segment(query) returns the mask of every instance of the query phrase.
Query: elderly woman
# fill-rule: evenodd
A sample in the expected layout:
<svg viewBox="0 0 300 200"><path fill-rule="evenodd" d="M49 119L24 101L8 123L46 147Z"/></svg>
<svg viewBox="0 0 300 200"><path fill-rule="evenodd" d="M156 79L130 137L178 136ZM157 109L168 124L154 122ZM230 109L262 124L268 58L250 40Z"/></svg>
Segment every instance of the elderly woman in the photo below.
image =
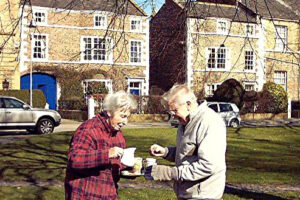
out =
<svg viewBox="0 0 300 200"><path fill-rule="evenodd" d="M120 177L120 171L127 167L120 163L120 158L123 154L123 150L125 147L125 140L120 129L127 124L128 118L132 110L136 109L137 104L131 95L124 92L124 91L120 91L113 94L109 94L105 97L103 106L105 111L100 113L93 118L86 121L78 127L70 143L70 147L68 155L68 160L65 183L65 198L69 200L73 199L88 200L92 199L94 200L101 199L110 200L117 199L117 183Z"/></svg>

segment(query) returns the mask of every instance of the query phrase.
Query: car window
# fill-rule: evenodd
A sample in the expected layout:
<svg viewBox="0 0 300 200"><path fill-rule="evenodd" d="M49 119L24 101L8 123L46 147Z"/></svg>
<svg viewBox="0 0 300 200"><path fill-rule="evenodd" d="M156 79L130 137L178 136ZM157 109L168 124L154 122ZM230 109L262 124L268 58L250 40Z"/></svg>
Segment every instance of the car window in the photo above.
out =
<svg viewBox="0 0 300 200"><path fill-rule="evenodd" d="M218 112L218 109L217 104L211 104L208 106L216 112Z"/></svg>
<svg viewBox="0 0 300 200"><path fill-rule="evenodd" d="M0 98L0 108L5 108L5 106L4 102L2 98Z"/></svg>
<svg viewBox="0 0 300 200"><path fill-rule="evenodd" d="M233 110L230 104L219 104L220 108L220 112L226 112L233 111Z"/></svg>
<svg viewBox="0 0 300 200"><path fill-rule="evenodd" d="M4 99L5 107L8 108L23 108L23 103L14 99L4 98L3 101Z"/></svg>

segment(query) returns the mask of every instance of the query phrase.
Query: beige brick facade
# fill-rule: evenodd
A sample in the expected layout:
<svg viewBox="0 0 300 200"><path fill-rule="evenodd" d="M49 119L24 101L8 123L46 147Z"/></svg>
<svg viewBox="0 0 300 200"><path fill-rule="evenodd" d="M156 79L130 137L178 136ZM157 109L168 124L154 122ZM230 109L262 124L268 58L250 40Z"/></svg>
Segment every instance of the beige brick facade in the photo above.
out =
<svg viewBox="0 0 300 200"><path fill-rule="evenodd" d="M2 84L5 79L9 82L9 89L20 89L20 74L18 62L20 40L19 39L19 28L18 24L19 14L19 5L17 0L2 0L0 3L1 12L0 13L1 26L0 37L0 90L4 88Z"/></svg>
<svg viewBox="0 0 300 200"><path fill-rule="evenodd" d="M238 80L247 90L252 89L260 92L265 82L270 81L281 84L287 89L288 97L294 100L299 100L299 60L300 26L299 21L300 17L295 15L292 10L280 4L280 1L275 0L274 5L276 4L277 8L270 8L274 18L268 17L269 11L265 6L264 1L258 1L257 6L258 11L261 15L254 11L255 5L250 4L248 9L241 1L232 1L228 3L220 1L216 4L208 0L201 0L188 3L175 0L167 0L164 5L158 13L151 21L150 46L153 47L151 56L151 82L153 77L159 80L160 75L169 69L175 66L162 61L168 59L168 55L178 54L178 58L184 57L185 60L178 69L185 73L185 82L193 88L196 93L203 93L207 96L212 95L211 90L215 90L222 82L232 78ZM168 36L157 36L159 33L169 29L176 29L175 26L181 26L185 27L181 34L186 37L183 41L184 52L177 48L169 47L160 57L156 55L156 46L155 41L160 40L161 46L171 43ZM181 24L164 23L166 20L170 22L180 16ZM154 81L151 85L155 85L163 89L168 90L158 81ZM287 48L280 49L280 42L285 43ZM278 40L278 34L285 39L287 41ZM175 77L172 84L180 81ZM249 67L249 61L254 64Z"/></svg>
<svg viewBox="0 0 300 200"><path fill-rule="evenodd" d="M148 95L149 73L149 23L146 14L132 15L117 14L109 11L71 10L67 10L35 6L32 7L33 12L41 12L46 13L47 19L45 23L36 23L34 28L29 26L32 20L31 7L27 6L25 10L28 17L24 17L23 45L23 54L21 62L21 75L28 74L32 63L34 73L36 67L41 67L48 68L50 72L52 67L57 66L79 70L100 69L106 72L104 78L112 80L113 90L116 91L121 89L126 90L131 79L138 79L142 85L140 88L140 95ZM33 46L36 45L34 37L39 35L45 37L46 58L42 59L34 58ZM140 60L133 62L130 60L131 50L131 41L135 41L139 42ZM89 39L92 43L90 49L92 53L91 59L86 59L84 56L87 48L84 42L85 38ZM102 27L98 27L94 26L95 16L105 17L106 25ZM140 22L140 30L131 30L131 20L136 20ZM94 51L94 48L101 48L98 42L104 38L110 40L104 43L103 51ZM105 59L95 59L96 53L105 56ZM93 78L97 78L97 73Z"/></svg>

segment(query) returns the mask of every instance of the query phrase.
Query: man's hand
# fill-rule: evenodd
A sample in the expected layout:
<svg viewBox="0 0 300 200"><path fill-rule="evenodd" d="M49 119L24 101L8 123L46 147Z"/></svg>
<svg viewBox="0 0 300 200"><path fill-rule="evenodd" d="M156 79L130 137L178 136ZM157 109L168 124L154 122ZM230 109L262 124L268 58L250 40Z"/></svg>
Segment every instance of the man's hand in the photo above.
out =
<svg viewBox="0 0 300 200"><path fill-rule="evenodd" d="M162 165L152 165L154 166L147 167L144 175L147 180L156 180L163 181L178 180L178 172L177 167L170 167Z"/></svg>
<svg viewBox="0 0 300 200"><path fill-rule="evenodd" d="M109 158L111 158L122 157L124 152L124 150L122 148L118 147L113 147L109 149Z"/></svg>
<svg viewBox="0 0 300 200"><path fill-rule="evenodd" d="M150 155L154 156L161 157L165 156L166 152L165 148L160 146L161 145L153 144L150 148L149 153L150 151Z"/></svg>

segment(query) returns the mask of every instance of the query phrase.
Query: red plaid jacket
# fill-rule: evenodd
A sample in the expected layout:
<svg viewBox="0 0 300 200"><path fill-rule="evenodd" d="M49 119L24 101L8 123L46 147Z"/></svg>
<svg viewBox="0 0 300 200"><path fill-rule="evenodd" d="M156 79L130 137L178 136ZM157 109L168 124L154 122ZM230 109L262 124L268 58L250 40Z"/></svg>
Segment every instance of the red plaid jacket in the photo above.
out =
<svg viewBox="0 0 300 200"><path fill-rule="evenodd" d="M109 158L108 153L110 148L117 146L125 149L125 140L121 131L115 131L107 122L107 117L106 113L101 113L89 120L88 120L78 127L70 143L70 147L68 155L68 162L65 181L65 198L68 200L113 200L117 199L117 183L120 178L120 172L125 166L121 164L119 158Z"/></svg>

